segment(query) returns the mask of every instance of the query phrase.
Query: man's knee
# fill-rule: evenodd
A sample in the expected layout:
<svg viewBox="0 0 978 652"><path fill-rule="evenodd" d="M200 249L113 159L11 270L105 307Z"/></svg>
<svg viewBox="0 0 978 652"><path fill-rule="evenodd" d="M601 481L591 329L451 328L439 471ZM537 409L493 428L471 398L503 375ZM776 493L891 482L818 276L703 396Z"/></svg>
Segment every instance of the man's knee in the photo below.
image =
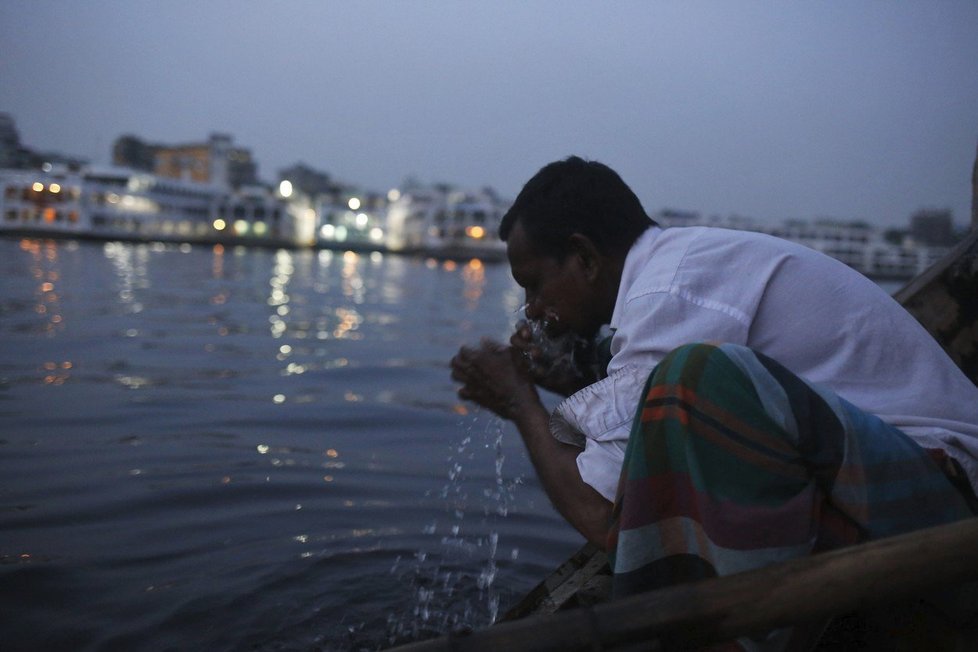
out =
<svg viewBox="0 0 978 652"><path fill-rule="evenodd" d="M651 373L650 384L663 383L687 385L691 382L697 383L702 382L704 375L711 375L723 366L722 361L726 356L718 343L712 342L692 342L680 346L669 352ZM721 363L720 367L717 366L718 359ZM730 345L723 345L724 349Z"/></svg>
<svg viewBox="0 0 978 652"><path fill-rule="evenodd" d="M797 444L797 427L792 418L792 411L783 392L770 391L779 385L769 373L765 358L748 347L726 343L706 342L693 342L678 347L669 353L650 375L645 392L646 404L669 404L690 414L686 422L708 424L713 435L725 440L732 428L740 428L744 423L763 425L768 440L782 440L784 445L793 446Z"/></svg>

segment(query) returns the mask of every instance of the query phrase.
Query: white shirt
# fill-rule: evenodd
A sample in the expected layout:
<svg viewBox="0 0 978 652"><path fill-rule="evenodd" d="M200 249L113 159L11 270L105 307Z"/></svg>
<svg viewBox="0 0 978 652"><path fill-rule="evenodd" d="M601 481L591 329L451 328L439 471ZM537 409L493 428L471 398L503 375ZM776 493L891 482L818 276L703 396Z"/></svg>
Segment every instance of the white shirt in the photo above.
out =
<svg viewBox="0 0 978 652"><path fill-rule="evenodd" d="M549 425L556 439L585 447L576 460L583 479L609 500L614 499L627 441L642 389L652 369L673 349L691 342L724 342L745 345L774 359L800 377L827 388L867 412L900 429L923 447L943 449L961 464L974 486L978 486L978 391L916 320L873 282L835 260L806 247L761 234L703 227L661 229L653 226L640 237L627 254L612 320L613 335L608 377L573 394L558 405Z"/></svg>

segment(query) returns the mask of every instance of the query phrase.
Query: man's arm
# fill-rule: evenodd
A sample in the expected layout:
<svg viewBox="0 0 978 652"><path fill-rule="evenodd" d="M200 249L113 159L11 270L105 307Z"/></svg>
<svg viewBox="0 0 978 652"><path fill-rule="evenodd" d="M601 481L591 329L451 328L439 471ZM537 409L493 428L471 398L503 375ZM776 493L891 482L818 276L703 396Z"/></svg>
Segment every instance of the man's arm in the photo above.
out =
<svg viewBox="0 0 978 652"><path fill-rule="evenodd" d="M458 393L461 398L473 401L492 411L502 418L513 421L518 428L544 490L560 514L589 540L603 548L607 534L612 504L582 480L575 460L582 449L556 441L549 432L549 416L532 381L520 365L520 352L497 343L484 341L479 348L463 348L451 362L453 378L463 384Z"/></svg>
<svg viewBox="0 0 978 652"><path fill-rule="evenodd" d="M549 414L539 401L536 407L524 410L514 421L522 437L534 467L548 497L561 515L587 539L601 548L605 549L612 508L612 504L582 479L576 461L582 449L556 440L549 432Z"/></svg>

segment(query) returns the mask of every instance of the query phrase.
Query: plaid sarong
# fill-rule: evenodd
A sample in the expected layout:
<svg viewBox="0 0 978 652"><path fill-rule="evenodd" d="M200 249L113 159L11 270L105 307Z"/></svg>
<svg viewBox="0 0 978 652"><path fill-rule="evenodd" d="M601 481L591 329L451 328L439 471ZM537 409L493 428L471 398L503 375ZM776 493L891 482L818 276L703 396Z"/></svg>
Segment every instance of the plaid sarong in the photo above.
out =
<svg viewBox="0 0 978 652"><path fill-rule="evenodd" d="M953 521L973 515L963 497L950 483L933 455L895 428L862 411L827 390L806 383L773 360L742 346L691 344L673 351L651 374L633 424L621 476L608 543L617 597L683 582L752 569L802 555Z"/></svg>

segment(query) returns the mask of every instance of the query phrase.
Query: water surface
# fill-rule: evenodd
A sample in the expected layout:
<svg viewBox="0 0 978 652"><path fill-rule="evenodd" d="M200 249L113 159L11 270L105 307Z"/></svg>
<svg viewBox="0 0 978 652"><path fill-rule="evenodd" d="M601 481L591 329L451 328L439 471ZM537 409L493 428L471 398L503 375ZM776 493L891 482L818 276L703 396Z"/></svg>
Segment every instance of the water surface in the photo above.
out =
<svg viewBox="0 0 978 652"><path fill-rule="evenodd" d="M483 627L578 546L581 539L558 518L541 492L514 428L457 401L446 363L459 345L485 335L506 338L522 298L503 265L458 264L387 255L0 238L0 639L3 650L372 650L460 627Z"/></svg>

